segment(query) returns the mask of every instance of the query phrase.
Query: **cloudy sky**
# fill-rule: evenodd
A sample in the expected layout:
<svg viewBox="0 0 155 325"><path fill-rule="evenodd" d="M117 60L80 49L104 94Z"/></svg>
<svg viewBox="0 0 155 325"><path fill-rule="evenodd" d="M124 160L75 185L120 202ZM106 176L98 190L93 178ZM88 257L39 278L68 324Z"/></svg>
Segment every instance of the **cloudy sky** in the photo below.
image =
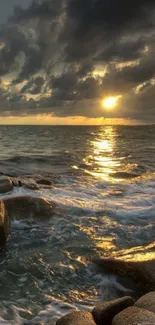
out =
<svg viewBox="0 0 155 325"><path fill-rule="evenodd" d="M0 7L0 124L6 123L43 124L101 124L105 123L124 124L155 123L155 0L149 0L33 0L0 0ZM104 106L104 100L110 97L117 99L114 107L109 109Z"/></svg>

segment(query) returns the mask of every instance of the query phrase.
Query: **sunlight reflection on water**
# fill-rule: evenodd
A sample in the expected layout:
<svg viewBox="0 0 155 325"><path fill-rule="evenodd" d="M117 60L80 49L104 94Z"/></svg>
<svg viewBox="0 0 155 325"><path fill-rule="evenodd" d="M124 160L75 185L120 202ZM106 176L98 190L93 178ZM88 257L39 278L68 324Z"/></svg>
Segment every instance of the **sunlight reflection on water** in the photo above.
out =
<svg viewBox="0 0 155 325"><path fill-rule="evenodd" d="M115 154L114 149L116 145L116 140L117 136L116 131L112 126L108 126L107 128L101 129L101 131L98 135L97 139L94 141L90 141L90 145L92 148L93 155L86 157L84 160L87 165L90 165L90 161L92 161L95 166L91 171L88 171L92 176L106 180L109 180L111 174L115 172L116 170L120 165L120 158L118 159Z"/></svg>

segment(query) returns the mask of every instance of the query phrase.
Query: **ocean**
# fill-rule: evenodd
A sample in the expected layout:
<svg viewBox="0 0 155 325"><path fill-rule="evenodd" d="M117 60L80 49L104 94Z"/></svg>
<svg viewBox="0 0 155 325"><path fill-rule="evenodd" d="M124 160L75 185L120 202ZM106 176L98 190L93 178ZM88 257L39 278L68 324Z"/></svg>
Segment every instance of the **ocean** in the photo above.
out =
<svg viewBox="0 0 155 325"><path fill-rule="evenodd" d="M38 196L42 196L57 203L54 215L49 220L44 222L31 220L12 220L11 233L5 248L0 254L0 324L35 324L39 322L54 324L60 316L77 309L90 310L99 302L130 294L132 290L127 285L119 283L116 276L109 276L100 271L91 261L92 257L127 256L130 260L135 259L135 252L138 248L140 259L155 257L154 246L151 246L155 237L155 126L0 126L0 174L34 180L39 176L48 179L52 182L52 187L41 187L36 191L20 187L14 188L12 195L28 194ZM143 249L145 245L149 247L147 257ZM0 195L1 199L10 194Z"/></svg>

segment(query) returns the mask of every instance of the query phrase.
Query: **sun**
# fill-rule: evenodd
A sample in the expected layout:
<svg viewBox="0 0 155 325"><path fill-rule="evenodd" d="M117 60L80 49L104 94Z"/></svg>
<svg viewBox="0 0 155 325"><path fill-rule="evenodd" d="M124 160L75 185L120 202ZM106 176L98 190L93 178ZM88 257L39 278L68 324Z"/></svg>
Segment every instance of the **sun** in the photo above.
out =
<svg viewBox="0 0 155 325"><path fill-rule="evenodd" d="M111 109L115 107L120 96L115 96L117 97L109 97L105 98L102 102L102 106L107 109Z"/></svg>

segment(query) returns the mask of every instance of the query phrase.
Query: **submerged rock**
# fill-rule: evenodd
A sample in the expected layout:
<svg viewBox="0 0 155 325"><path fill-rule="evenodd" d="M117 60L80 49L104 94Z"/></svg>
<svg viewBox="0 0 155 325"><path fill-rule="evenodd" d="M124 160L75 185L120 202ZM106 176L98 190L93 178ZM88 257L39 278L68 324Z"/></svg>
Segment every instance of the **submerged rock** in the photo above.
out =
<svg viewBox="0 0 155 325"><path fill-rule="evenodd" d="M9 218L6 210L3 201L0 201L0 248L2 248L5 244L8 236L10 232L10 220Z"/></svg>
<svg viewBox="0 0 155 325"><path fill-rule="evenodd" d="M95 307L92 312L94 319L97 325L101 325L105 324L107 325L111 325L113 317L117 314L122 311L126 308L133 305L134 304L134 300L130 297L125 297L111 301L103 303Z"/></svg>
<svg viewBox="0 0 155 325"><path fill-rule="evenodd" d="M50 180L44 179L39 179L38 181L37 179L37 184L41 185L45 185L50 186L52 185L52 182Z"/></svg>
<svg viewBox="0 0 155 325"><path fill-rule="evenodd" d="M155 292L151 292L143 296L138 300L136 301L135 306L139 308L142 308L155 313Z"/></svg>
<svg viewBox="0 0 155 325"><path fill-rule="evenodd" d="M12 191L13 187L13 184L10 178L9 177L1 176L0 179L0 193L6 193Z"/></svg>
<svg viewBox="0 0 155 325"><path fill-rule="evenodd" d="M56 325L95 325L95 323L92 314L89 312L80 311L76 311L72 313L62 317L56 323Z"/></svg>
<svg viewBox="0 0 155 325"><path fill-rule="evenodd" d="M39 190L39 185L33 182L23 181L21 181L21 186L22 186L28 189L33 190Z"/></svg>
<svg viewBox="0 0 155 325"><path fill-rule="evenodd" d="M20 219L25 218L30 218L43 219L49 217L51 217L54 209L55 208L55 204L41 197L37 197L25 195L21 196L10 196L4 199L3 201L7 210L9 217L12 218Z"/></svg>
<svg viewBox="0 0 155 325"><path fill-rule="evenodd" d="M117 259L103 258L99 258L101 259L94 259L93 262L102 267L104 271L108 273L112 273L120 275L122 277L130 277L135 281L135 285L145 293L155 290L155 258L154 260L146 261L138 262L140 261L125 261Z"/></svg>
<svg viewBox="0 0 155 325"><path fill-rule="evenodd" d="M155 323L155 314L149 311L135 307L134 306L126 309L115 316L112 322L112 325L130 325L128 324L135 325L154 325Z"/></svg>
<svg viewBox="0 0 155 325"><path fill-rule="evenodd" d="M25 179L18 178L14 178L13 177L12 182L15 187L22 187L32 190L39 190L39 185L35 182L33 180Z"/></svg>

